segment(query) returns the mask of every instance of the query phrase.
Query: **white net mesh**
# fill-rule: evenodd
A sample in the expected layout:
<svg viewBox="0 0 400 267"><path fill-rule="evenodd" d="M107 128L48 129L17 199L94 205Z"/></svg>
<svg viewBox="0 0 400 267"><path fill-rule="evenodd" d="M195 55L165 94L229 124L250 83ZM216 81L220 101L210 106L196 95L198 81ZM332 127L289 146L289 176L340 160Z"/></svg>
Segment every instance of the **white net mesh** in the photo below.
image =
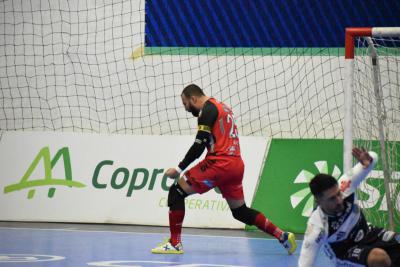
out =
<svg viewBox="0 0 400 267"><path fill-rule="evenodd" d="M0 130L38 130L136 134L192 134L195 130L195 121L190 119L182 107L180 93L186 84L195 83L202 87L206 93L224 101L234 109L241 134L297 138L342 138L343 82L341 73L343 68L342 50L336 49L272 49L194 48L189 50L172 48L161 51L144 47L145 12L144 1L36 1L0 1L0 81L2 89L0 93ZM135 60L130 57L135 50Z"/></svg>
<svg viewBox="0 0 400 267"><path fill-rule="evenodd" d="M314 48L270 49L250 48L165 48L161 49L145 47L145 1L91 1L9 0L0 2L0 132L14 130L63 131L134 134L193 134L196 129L195 123L181 105L180 94L185 85L195 83L202 87L206 93L223 101L233 108L241 135L258 135L279 138L343 138L343 107L344 58L342 49ZM359 39L356 60L354 117L354 129L356 144L379 151L379 120L383 126L391 193L391 204L395 212L395 223L399 226L399 144L392 141L400 141L400 85L398 39L375 40L379 58L381 88L378 95L374 90L370 52L365 40ZM377 179L368 179L361 190L362 203L372 223L385 224L387 205L384 198L383 167L372 173ZM382 114L378 114L377 106L382 107ZM377 104L376 98L381 98L381 105ZM373 218L373 208L378 215Z"/></svg>
<svg viewBox="0 0 400 267"><path fill-rule="evenodd" d="M400 155L400 109L400 38L392 37L390 38L360 38L356 40L354 83L353 126L355 144L379 152L381 159L376 171L372 172L371 177L364 182L360 188L361 203L368 218L371 222L388 228L388 219L392 220L395 227L400 225Z"/></svg>

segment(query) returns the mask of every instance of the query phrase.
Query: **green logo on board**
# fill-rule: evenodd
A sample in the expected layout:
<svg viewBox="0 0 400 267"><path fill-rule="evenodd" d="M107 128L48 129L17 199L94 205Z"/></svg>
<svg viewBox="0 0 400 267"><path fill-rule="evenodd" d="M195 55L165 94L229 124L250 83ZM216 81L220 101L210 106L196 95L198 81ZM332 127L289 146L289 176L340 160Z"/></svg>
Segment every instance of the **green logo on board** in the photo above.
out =
<svg viewBox="0 0 400 267"><path fill-rule="evenodd" d="M290 196L290 201L291 205L295 210L301 202L306 204L302 208L301 215L305 217L309 217L313 211L314 205L314 198L310 191L308 184L315 175L319 173L328 173L328 165L327 161L318 161L313 163L317 169L313 172L308 171L304 169L299 172L293 183L298 184L304 184L304 188L297 191ZM331 175L337 179L341 176L341 172L338 166L334 165Z"/></svg>
<svg viewBox="0 0 400 267"><path fill-rule="evenodd" d="M55 186L64 186L80 188L85 187L85 184L72 180L72 171L69 150L66 146L58 150L55 156L51 160L50 154L49 147L43 147L36 156L21 179L18 183L9 185L4 188L4 193L8 193L19 190L26 189L30 189L27 196L28 200L33 198L37 187L42 186L50 186L48 193L48 197L51 198L54 196L56 190ZM52 171L55 166L62 157L64 170L65 178L53 177ZM33 173L36 169L41 160L43 161L44 171L44 177L38 178L32 178Z"/></svg>

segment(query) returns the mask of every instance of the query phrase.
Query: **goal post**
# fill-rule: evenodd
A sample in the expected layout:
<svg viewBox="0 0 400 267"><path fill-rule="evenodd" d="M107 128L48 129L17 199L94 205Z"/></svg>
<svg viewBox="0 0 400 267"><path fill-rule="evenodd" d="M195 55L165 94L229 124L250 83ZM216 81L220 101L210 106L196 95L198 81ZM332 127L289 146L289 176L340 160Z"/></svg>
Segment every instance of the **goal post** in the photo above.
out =
<svg viewBox="0 0 400 267"><path fill-rule="evenodd" d="M345 41L345 55L344 126L344 147L343 164L345 173L351 171L353 163L351 152L353 145L363 145L369 148L373 147L379 150L385 196L381 203L386 203L387 213L387 225L389 229L393 230L399 219L397 197L399 192L398 185L399 159L396 152L397 146L395 142L400 140L398 115L400 114L399 87L400 76L399 72L400 60L400 27L379 27L375 28L346 28ZM381 217L380 225L385 224ZM376 146L372 145L375 140Z"/></svg>

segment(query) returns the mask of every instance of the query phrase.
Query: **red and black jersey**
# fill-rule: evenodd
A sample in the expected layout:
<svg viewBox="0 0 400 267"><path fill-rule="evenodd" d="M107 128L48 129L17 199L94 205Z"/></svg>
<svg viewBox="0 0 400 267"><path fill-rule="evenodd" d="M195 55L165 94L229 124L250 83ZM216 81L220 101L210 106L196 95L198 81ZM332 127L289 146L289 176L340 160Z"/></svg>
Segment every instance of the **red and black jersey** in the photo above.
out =
<svg viewBox="0 0 400 267"><path fill-rule="evenodd" d="M186 154L185 158L179 163L178 167L183 170L202 154L206 147L208 151L206 157L210 158L222 156L229 156L240 157L240 148L237 129L232 111L229 107L213 98L209 98L205 103L199 115L198 122L198 129L195 141L194 143Z"/></svg>
<svg viewBox="0 0 400 267"><path fill-rule="evenodd" d="M210 98L206 103L203 109L199 118L199 130L205 128L210 131L211 137L209 143L207 147L208 150L207 157L214 156L240 156L240 148L237 128L232 110L228 106L223 103L219 102L215 98ZM215 119L213 124L203 125L201 117L203 116L207 116L207 109L212 109L212 105L216 108L217 112L217 116L213 116Z"/></svg>

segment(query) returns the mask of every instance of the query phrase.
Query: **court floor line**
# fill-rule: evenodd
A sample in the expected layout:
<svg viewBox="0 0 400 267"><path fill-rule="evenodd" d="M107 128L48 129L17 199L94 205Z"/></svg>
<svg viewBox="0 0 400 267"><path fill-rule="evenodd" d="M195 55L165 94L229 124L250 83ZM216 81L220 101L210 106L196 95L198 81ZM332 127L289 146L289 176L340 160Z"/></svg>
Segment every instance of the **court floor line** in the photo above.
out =
<svg viewBox="0 0 400 267"><path fill-rule="evenodd" d="M110 233L132 234L149 235L169 235L169 233L167 232L154 232L150 233L133 231L124 231L102 230L86 230L80 229L58 228L47 228L13 227L1 227L0 225L0 229L9 229L16 230L20 229L29 230L48 231L52 231L81 232L89 232ZM269 238L266 234L266 237L253 237L231 236L218 235L198 234L187 234L183 233L182 236L208 237L228 238L255 239L264 239L276 242L276 240L272 238Z"/></svg>
<svg viewBox="0 0 400 267"><path fill-rule="evenodd" d="M64 228L57 229L22 227L0 227L0 239L6 242L0 242L0 267L6 266L1 261L18 254L25 255L19 258L35 259L42 255L49 257L64 258L63 260L42 262L41 267L68 267L99 266L126 267L135 266L148 267L161 266L156 262L176 262L176 266L182 267L225 266L249 266L296 267L302 241L298 242L299 248L294 255L289 256L276 239L254 237L189 234L183 234L183 241L185 253L181 255L172 255L152 254L150 250L170 234L166 232L148 233L123 231L71 229ZM330 267L325 258L320 258L317 262L317 266ZM12 265L18 267L30 267L32 263L21 263ZM172 266L167 264L163 266Z"/></svg>

